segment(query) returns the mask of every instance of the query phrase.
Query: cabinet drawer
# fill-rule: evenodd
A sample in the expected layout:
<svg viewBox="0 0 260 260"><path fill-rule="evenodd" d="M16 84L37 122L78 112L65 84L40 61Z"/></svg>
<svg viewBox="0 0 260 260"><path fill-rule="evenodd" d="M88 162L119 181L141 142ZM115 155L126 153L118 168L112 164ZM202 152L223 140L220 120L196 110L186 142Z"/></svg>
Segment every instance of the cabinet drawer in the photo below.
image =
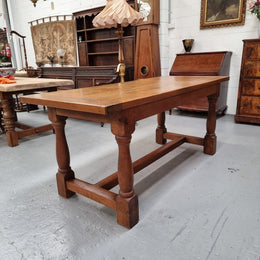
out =
<svg viewBox="0 0 260 260"><path fill-rule="evenodd" d="M248 97L242 96L241 99L240 114L249 114L260 115L260 97Z"/></svg>
<svg viewBox="0 0 260 260"><path fill-rule="evenodd" d="M242 95L260 95L260 79L247 79L243 81L242 91Z"/></svg>
<svg viewBox="0 0 260 260"><path fill-rule="evenodd" d="M260 59L260 46L258 42L253 42L255 43L246 43L245 48L245 58L248 59Z"/></svg>
<svg viewBox="0 0 260 260"><path fill-rule="evenodd" d="M260 60L258 61L251 61L247 60L249 61L245 61L243 72L243 76L246 77L260 77Z"/></svg>
<svg viewBox="0 0 260 260"><path fill-rule="evenodd" d="M82 88L89 87L93 86L93 79L78 79L77 82L77 88Z"/></svg>

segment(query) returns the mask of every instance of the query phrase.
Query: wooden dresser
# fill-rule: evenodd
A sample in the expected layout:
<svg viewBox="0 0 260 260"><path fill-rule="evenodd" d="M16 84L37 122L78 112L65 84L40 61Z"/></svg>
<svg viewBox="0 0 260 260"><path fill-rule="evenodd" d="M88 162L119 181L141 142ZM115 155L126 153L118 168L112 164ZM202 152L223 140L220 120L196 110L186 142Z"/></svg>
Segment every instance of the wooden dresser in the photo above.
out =
<svg viewBox="0 0 260 260"><path fill-rule="evenodd" d="M237 102L237 108L235 118L235 122L243 122L260 124L260 39L252 39L248 40L243 40L244 44L243 51L242 60L240 77L239 90Z"/></svg>
<svg viewBox="0 0 260 260"><path fill-rule="evenodd" d="M184 75L198 76L203 75L224 75L228 76L229 74L231 56L232 52L223 51L219 52L213 52L195 53L191 53L177 54L169 75L175 75L179 76ZM208 112L208 102L207 98L203 98L198 100L189 102L189 104L177 107L182 110L201 112ZM224 114L227 108L227 97L228 81L221 83L221 87L220 96L219 95L216 111L219 114Z"/></svg>
<svg viewBox="0 0 260 260"><path fill-rule="evenodd" d="M97 71L99 66L109 66L113 67L118 65L119 44L119 40L117 32L117 28L98 28L94 27L92 22L96 15L104 9L104 6L96 8L81 11L73 13L74 19L75 19L78 51L79 62L79 66L90 66L97 67ZM127 74L126 80L134 80L134 64L135 42L136 27L130 25L123 28L124 33L122 39L123 45L124 61L128 75ZM127 0L128 4L135 9L137 8L136 0ZM115 74L111 73L112 78Z"/></svg>

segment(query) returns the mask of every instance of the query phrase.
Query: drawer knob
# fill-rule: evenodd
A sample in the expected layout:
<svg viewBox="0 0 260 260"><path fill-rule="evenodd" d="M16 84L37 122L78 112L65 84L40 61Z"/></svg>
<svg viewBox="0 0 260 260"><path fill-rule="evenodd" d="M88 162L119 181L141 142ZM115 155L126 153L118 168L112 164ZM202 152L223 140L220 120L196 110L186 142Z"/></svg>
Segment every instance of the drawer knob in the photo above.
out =
<svg viewBox="0 0 260 260"><path fill-rule="evenodd" d="M260 105L257 105L257 108L260 109Z"/></svg>

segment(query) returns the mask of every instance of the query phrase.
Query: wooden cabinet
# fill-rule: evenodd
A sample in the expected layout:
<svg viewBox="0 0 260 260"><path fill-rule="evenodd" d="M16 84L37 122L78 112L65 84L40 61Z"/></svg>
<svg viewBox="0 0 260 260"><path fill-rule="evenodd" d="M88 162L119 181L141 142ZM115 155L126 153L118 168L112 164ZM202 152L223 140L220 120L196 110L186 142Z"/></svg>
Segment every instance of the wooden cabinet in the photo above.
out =
<svg viewBox="0 0 260 260"><path fill-rule="evenodd" d="M235 118L235 122L243 122L260 124L260 39L252 39L248 40L243 40L244 44L242 58L241 70L240 75L239 90L237 102L237 108Z"/></svg>
<svg viewBox="0 0 260 260"><path fill-rule="evenodd" d="M76 23L76 27L78 47L79 65L82 66L112 66L118 64L118 51L119 49L118 36L116 33L117 28L97 28L93 27L92 21L97 14L105 7L101 7L73 13ZM123 28L124 32L123 39L123 49L125 60L126 67L131 67L133 72L134 64L135 42L135 27L131 26ZM135 0L126 1L135 9L136 2ZM132 71L131 81L134 76Z"/></svg>
<svg viewBox="0 0 260 260"><path fill-rule="evenodd" d="M161 75L160 56L159 42L158 25L139 25L137 29L137 34L135 64L135 79L140 79L145 78L156 77Z"/></svg>
<svg viewBox="0 0 260 260"><path fill-rule="evenodd" d="M170 72L170 75L188 75L192 76L209 75L224 75L228 76L229 74L231 56L231 52L224 51L220 52L213 52L195 53L191 53L177 54L177 55ZM192 101L188 104L177 107L182 110L201 112L208 112L208 102L207 98L203 98L198 100ZM221 83L220 94L217 103L216 113L220 114L224 114L227 108L227 97L228 81Z"/></svg>

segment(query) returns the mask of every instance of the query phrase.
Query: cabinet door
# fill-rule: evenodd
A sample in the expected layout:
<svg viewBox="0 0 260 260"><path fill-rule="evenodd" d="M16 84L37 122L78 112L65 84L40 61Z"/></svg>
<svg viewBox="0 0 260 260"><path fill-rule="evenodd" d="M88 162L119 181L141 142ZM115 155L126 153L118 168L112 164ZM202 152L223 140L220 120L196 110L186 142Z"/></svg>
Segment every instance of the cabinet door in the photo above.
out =
<svg viewBox="0 0 260 260"><path fill-rule="evenodd" d="M137 27L137 33L136 50L135 57L135 79L147 78L159 76L161 75L160 60L159 40L158 31L158 25L142 25Z"/></svg>
<svg viewBox="0 0 260 260"><path fill-rule="evenodd" d="M134 50L134 39L133 37L131 38L124 38L123 41L123 50L125 62L126 66L133 66L134 64L134 54L133 56Z"/></svg>
<svg viewBox="0 0 260 260"><path fill-rule="evenodd" d="M89 64L87 52L88 51L87 48L87 44L84 42L82 42L78 44L78 49L79 61L79 65L82 66L88 66Z"/></svg>

